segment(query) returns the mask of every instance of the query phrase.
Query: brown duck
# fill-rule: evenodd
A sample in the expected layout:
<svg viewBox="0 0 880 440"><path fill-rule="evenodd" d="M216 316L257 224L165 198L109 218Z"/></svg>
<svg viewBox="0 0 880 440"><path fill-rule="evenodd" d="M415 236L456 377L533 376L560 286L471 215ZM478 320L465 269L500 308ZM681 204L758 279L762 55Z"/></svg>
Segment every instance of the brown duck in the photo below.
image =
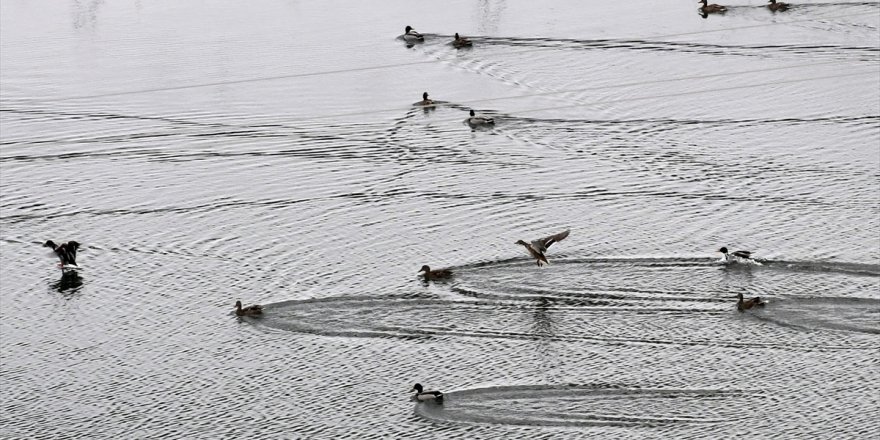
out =
<svg viewBox="0 0 880 440"><path fill-rule="evenodd" d="M543 264L549 264L549 263L544 254L551 245L566 238L569 234L571 230L566 230L566 231L547 237L535 240L530 243L528 243L522 240L518 240L515 244L523 245L532 257L536 259L536 263L539 267Z"/></svg>
<svg viewBox="0 0 880 440"><path fill-rule="evenodd" d="M419 271L419 273L424 272L424 276L425 280L441 280L451 278L453 274L452 270L446 269L441 269L431 270L428 265L423 265Z"/></svg>
<svg viewBox="0 0 880 440"><path fill-rule="evenodd" d="M783 2L778 2L775 0L769 0L768 8L772 11L775 12L779 12L787 10L789 7L789 5Z"/></svg>
<svg viewBox="0 0 880 440"><path fill-rule="evenodd" d="M760 297L756 297L746 300L745 301L742 293L738 293L737 296L738 297L737 308L739 312L743 312L750 309L757 307L762 307L766 304Z"/></svg>
<svg viewBox="0 0 880 440"><path fill-rule="evenodd" d="M723 6L716 4L708 4L706 0L701 0L697 3L702 3L703 6L699 9L703 14L718 13L722 14L726 12L727 8Z"/></svg>
<svg viewBox="0 0 880 440"><path fill-rule="evenodd" d="M455 33L453 42L452 43L455 48L471 47L472 46L472 42L468 39L466 38L460 37L458 33Z"/></svg>
<svg viewBox="0 0 880 440"><path fill-rule="evenodd" d="M237 316L254 316L261 315L263 310L261 305L251 305L243 308L241 301L236 301L235 305L237 310L235 312Z"/></svg>

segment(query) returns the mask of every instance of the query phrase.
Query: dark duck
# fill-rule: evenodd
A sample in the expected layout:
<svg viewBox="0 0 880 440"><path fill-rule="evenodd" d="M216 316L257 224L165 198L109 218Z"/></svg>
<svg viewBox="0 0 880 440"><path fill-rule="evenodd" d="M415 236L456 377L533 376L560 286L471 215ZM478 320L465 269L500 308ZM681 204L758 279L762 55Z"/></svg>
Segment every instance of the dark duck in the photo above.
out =
<svg viewBox="0 0 880 440"><path fill-rule="evenodd" d="M77 266L76 259L76 254L80 244L75 241L70 241L66 243L56 244L51 240L47 240L43 246L51 248L59 258L63 269L67 266Z"/></svg>

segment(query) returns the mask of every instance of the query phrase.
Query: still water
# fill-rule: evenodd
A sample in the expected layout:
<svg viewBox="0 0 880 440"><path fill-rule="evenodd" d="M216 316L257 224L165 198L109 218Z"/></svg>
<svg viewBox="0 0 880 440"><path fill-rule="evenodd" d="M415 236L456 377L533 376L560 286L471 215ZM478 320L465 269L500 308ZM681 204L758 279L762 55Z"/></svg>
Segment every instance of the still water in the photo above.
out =
<svg viewBox="0 0 880 440"><path fill-rule="evenodd" d="M759 0L728 4L728 13L701 18L693 0L610 2L553 1L323 2L36 1L4 0L0 5L0 432L3 438L623 438L870 438L880 432L880 2L803 2L775 15ZM548 250L550 265L539 269L515 241L535 239L571 228L571 235ZM42 241L80 241L79 271L62 275ZM407 392L416 381L447 393L443 406L412 403ZM762 263L722 265L716 249L751 249ZM424 264L452 268L456 276L447 282L423 283L415 272ZM237 318L232 312L235 300L265 305L262 318ZM769 300L762 310L737 313L736 294ZM494 127L472 128L464 122L470 108L496 119ZM409 48L400 37L408 24L427 36ZM457 50L449 44L455 31L473 40L473 48ZM442 104L429 109L412 106L425 91Z"/></svg>

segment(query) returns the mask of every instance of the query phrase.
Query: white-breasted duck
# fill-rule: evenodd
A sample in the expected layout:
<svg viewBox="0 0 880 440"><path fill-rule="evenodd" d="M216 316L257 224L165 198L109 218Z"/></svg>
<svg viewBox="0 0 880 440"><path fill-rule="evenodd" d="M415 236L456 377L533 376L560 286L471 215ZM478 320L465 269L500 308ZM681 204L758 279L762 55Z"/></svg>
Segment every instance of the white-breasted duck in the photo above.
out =
<svg viewBox="0 0 880 440"><path fill-rule="evenodd" d="M436 391L424 391L423 386L417 382L411 390L416 392L416 394L412 396L412 400L421 401L428 401L438 403L443 403L443 393Z"/></svg>
<svg viewBox="0 0 880 440"><path fill-rule="evenodd" d="M470 110L469 115L471 116L467 119L467 123L472 126L479 126L494 125L494 120L493 118L481 115L477 115L474 110Z"/></svg>
<svg viewBox="0 0 880 440"><path fill-rule="evenodd" d="M742 312L757 307L762 307L767 304L759 297L755 297L744 301L744 297L742 293L737 294L738 299L737 306L737 311Z"/></svg>
<svg viewBox="0 0 880 440"><path fill-rule="evenodd" d="M59 258L62 266L77 266L76 259L76 253L81 244L75 241L70 241L66 243L62 243L57 245L51 240L47 240L42 247L50 247Z"/></svg>
<svg viewBox="0 0 880 440"><path fill-rule="evenodd" d="M782 2L778 2L775 0L769 0L768 8L772 11L775 12L780 12L789 9L790 5L786 3Z"/></svg>
<svg viewBox="0 0 880 440"><path fill-rule="evenodd" d="M441 280L451 278L453 274L452 270L446 269L439 269L431 270L428 265L423 265L419 271L419 273L424 272L423 276L425 280Z"/></svg>
<svg viewBox="0 0 880 440"><path fill-rule="evenodd" d="M457 31L454 35L454 39L452 43L455 48L471 47L472 46L472 42L468 39L466 38L460 37Z"/></svg>
<svg viewBox="0 0 880 440"><path fill-rule="evenodd" d="M736 260L730 258L733 257L740 259L748 260L752 260L751 251L747 251L739 250L730 253L726 247L722 247L717 251L723 254L722 261L727 262Z"/></svg>
<svg viewBox="0 0 880 440"><path fill-rule="evenodd" d="M536 263L539 267L543 264L549 264L549 263L544 254L551 245L566 238L569 234L571 230L564 230L566 231L543 238L535 240L530 243L528 243L522 240L518 240L515 244L523 245L532 257L536 259Z"/></svg>
<svg viewBox="0 0 880 440"><path fill-rule="evenodd" d="M261 305L251 305L246 307L242 307L241 301L236 301L235 306L236 307L235 314L238 316L257 316L262 314L263 310Z"/></svg>
<svg viewBox="0 0 880 440"><path fill-rule="evenodd" d="M701 0L697 3L702 3L702 5L699 9L701 13L706 14L710 14L715 13L724 14L728 9L724 6L716 4L708 4L708 0Z"/></svg>
<svg viewBox="0 0 880 440"><path fill-rule="evenodd" d="M414 30L411 26L407 25L405 28L405 32L403 36L404 40L408 42L413 42L424 41L424 36L418 32Z"/></svg>

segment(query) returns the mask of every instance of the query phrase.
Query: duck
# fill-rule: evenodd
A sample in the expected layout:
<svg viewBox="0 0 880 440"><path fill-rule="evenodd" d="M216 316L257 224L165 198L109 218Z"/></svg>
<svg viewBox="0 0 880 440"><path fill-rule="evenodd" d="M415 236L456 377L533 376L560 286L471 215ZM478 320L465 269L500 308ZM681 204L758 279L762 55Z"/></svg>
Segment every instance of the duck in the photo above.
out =
<svg viewBox="0 0 880 440"><path fill-rule="evenodd" d="M535 240L530 243L528 243L522 240L518 240L515 244L523 245L532 257L536 259L536 263L540 268L542 264L549 264L549 263L544 254L551 245L566 238L569 234L571 230L566 230L560 233L543 238Z"/></svg>
<svg viewBox="0 0 880 440"><path fill-rule="evenodd" d="M703 7L700 7L700 11L704 14L717 13L722 14L727 12L727 7L721 5L715 4L708 4L706 0L701 0L697 3L702 3Z"/></svg>
<svg viewBox="0 0 880 440"><path fill-rule="evenodd" d="M251 305L243 308L241 301L236 301L235 305L236 309L235 312L237 316L253 316L262 315L262 305Z"/></svg>
<svg viewBox="0 0 880 440"><path fill-rule="evenodd" d="M405 28L405 32L403 36L404 40L408 42L424 41L424 36L418 32L413 29L412 27L407 25Z"/></svg>
<svg viewBox="0 0 880 440"><path fill-rule="evenodd" d="M76 253L81 244L75 241L70 241L66 243L62 243L57 245L51 240L47 240L42 247L50 247L59 258L63 269L66 266L78 266L76 262Z"/></svg>
<svg viewBox="0 0 880 440"><path fill-rule="evenodd" d="M772 11L775 12L780 12L789 9L789 4L782 2L778 2L778 4L776 0L769 0L768 8Z"/></svg>
<svg viewBox="0 0 880 440"><path fill-rule="evenodd" d="M441 269L431 270L428 265L423 265L419 271L419 273L424 272L423 276L425 280L439 280L451 278L453 274L452 270L446 269Z"/></svg>
<svg viewBox="0 0 880 440"><path fill-rule="evenodd" d="M415 390L416 394L412 396L412 400L421 401L425 402L428 401L434 402L439 404L443 402L443 393L438 391L423 391L422 384L416 383L410 392Z"/></svg>
<svg viewBox="0 0 880 440"><path fill-rule="evenodd" d="M494 125L494 119L492 118L480 115L479 116L475 114L474 110L470 110L469 115L471 116L467 119L467 123L472 126L477 126Z"/></svg>
<svg viewBox="0 0 880 440"><path fill-rule="evenodd" d="M458 33L454 33L454 39L452 43L455 48L471 47L472 46L472 42L468 39L460 37Z"/></svg>
<svg viewBox="0 0 880 440"><path fill-rule="evenodd" d="M428 98L428 92L424 92L422 96L423 99L413 104L415 106L433 106L436 102Z"/></svg>
<svg viewBox="0 0 880 440"><path fill-rule="evenodd" d="M763 307L766 303L760 297L756 297L746 300L745 301L742 293L737 293L738 300L737 305L737 309L740 313L755 307Z"/></svg>
<svg viewBox="0 0 880 440"><path fill-rule="evenodd" d="M740 250L729 253L727 247L722 247L717 251L723 254L722 261L727 262L736 260L731 260L731 256L736 258L748 260L752 260L751 256L752 252L750 251L746 251Z"/></svg>

